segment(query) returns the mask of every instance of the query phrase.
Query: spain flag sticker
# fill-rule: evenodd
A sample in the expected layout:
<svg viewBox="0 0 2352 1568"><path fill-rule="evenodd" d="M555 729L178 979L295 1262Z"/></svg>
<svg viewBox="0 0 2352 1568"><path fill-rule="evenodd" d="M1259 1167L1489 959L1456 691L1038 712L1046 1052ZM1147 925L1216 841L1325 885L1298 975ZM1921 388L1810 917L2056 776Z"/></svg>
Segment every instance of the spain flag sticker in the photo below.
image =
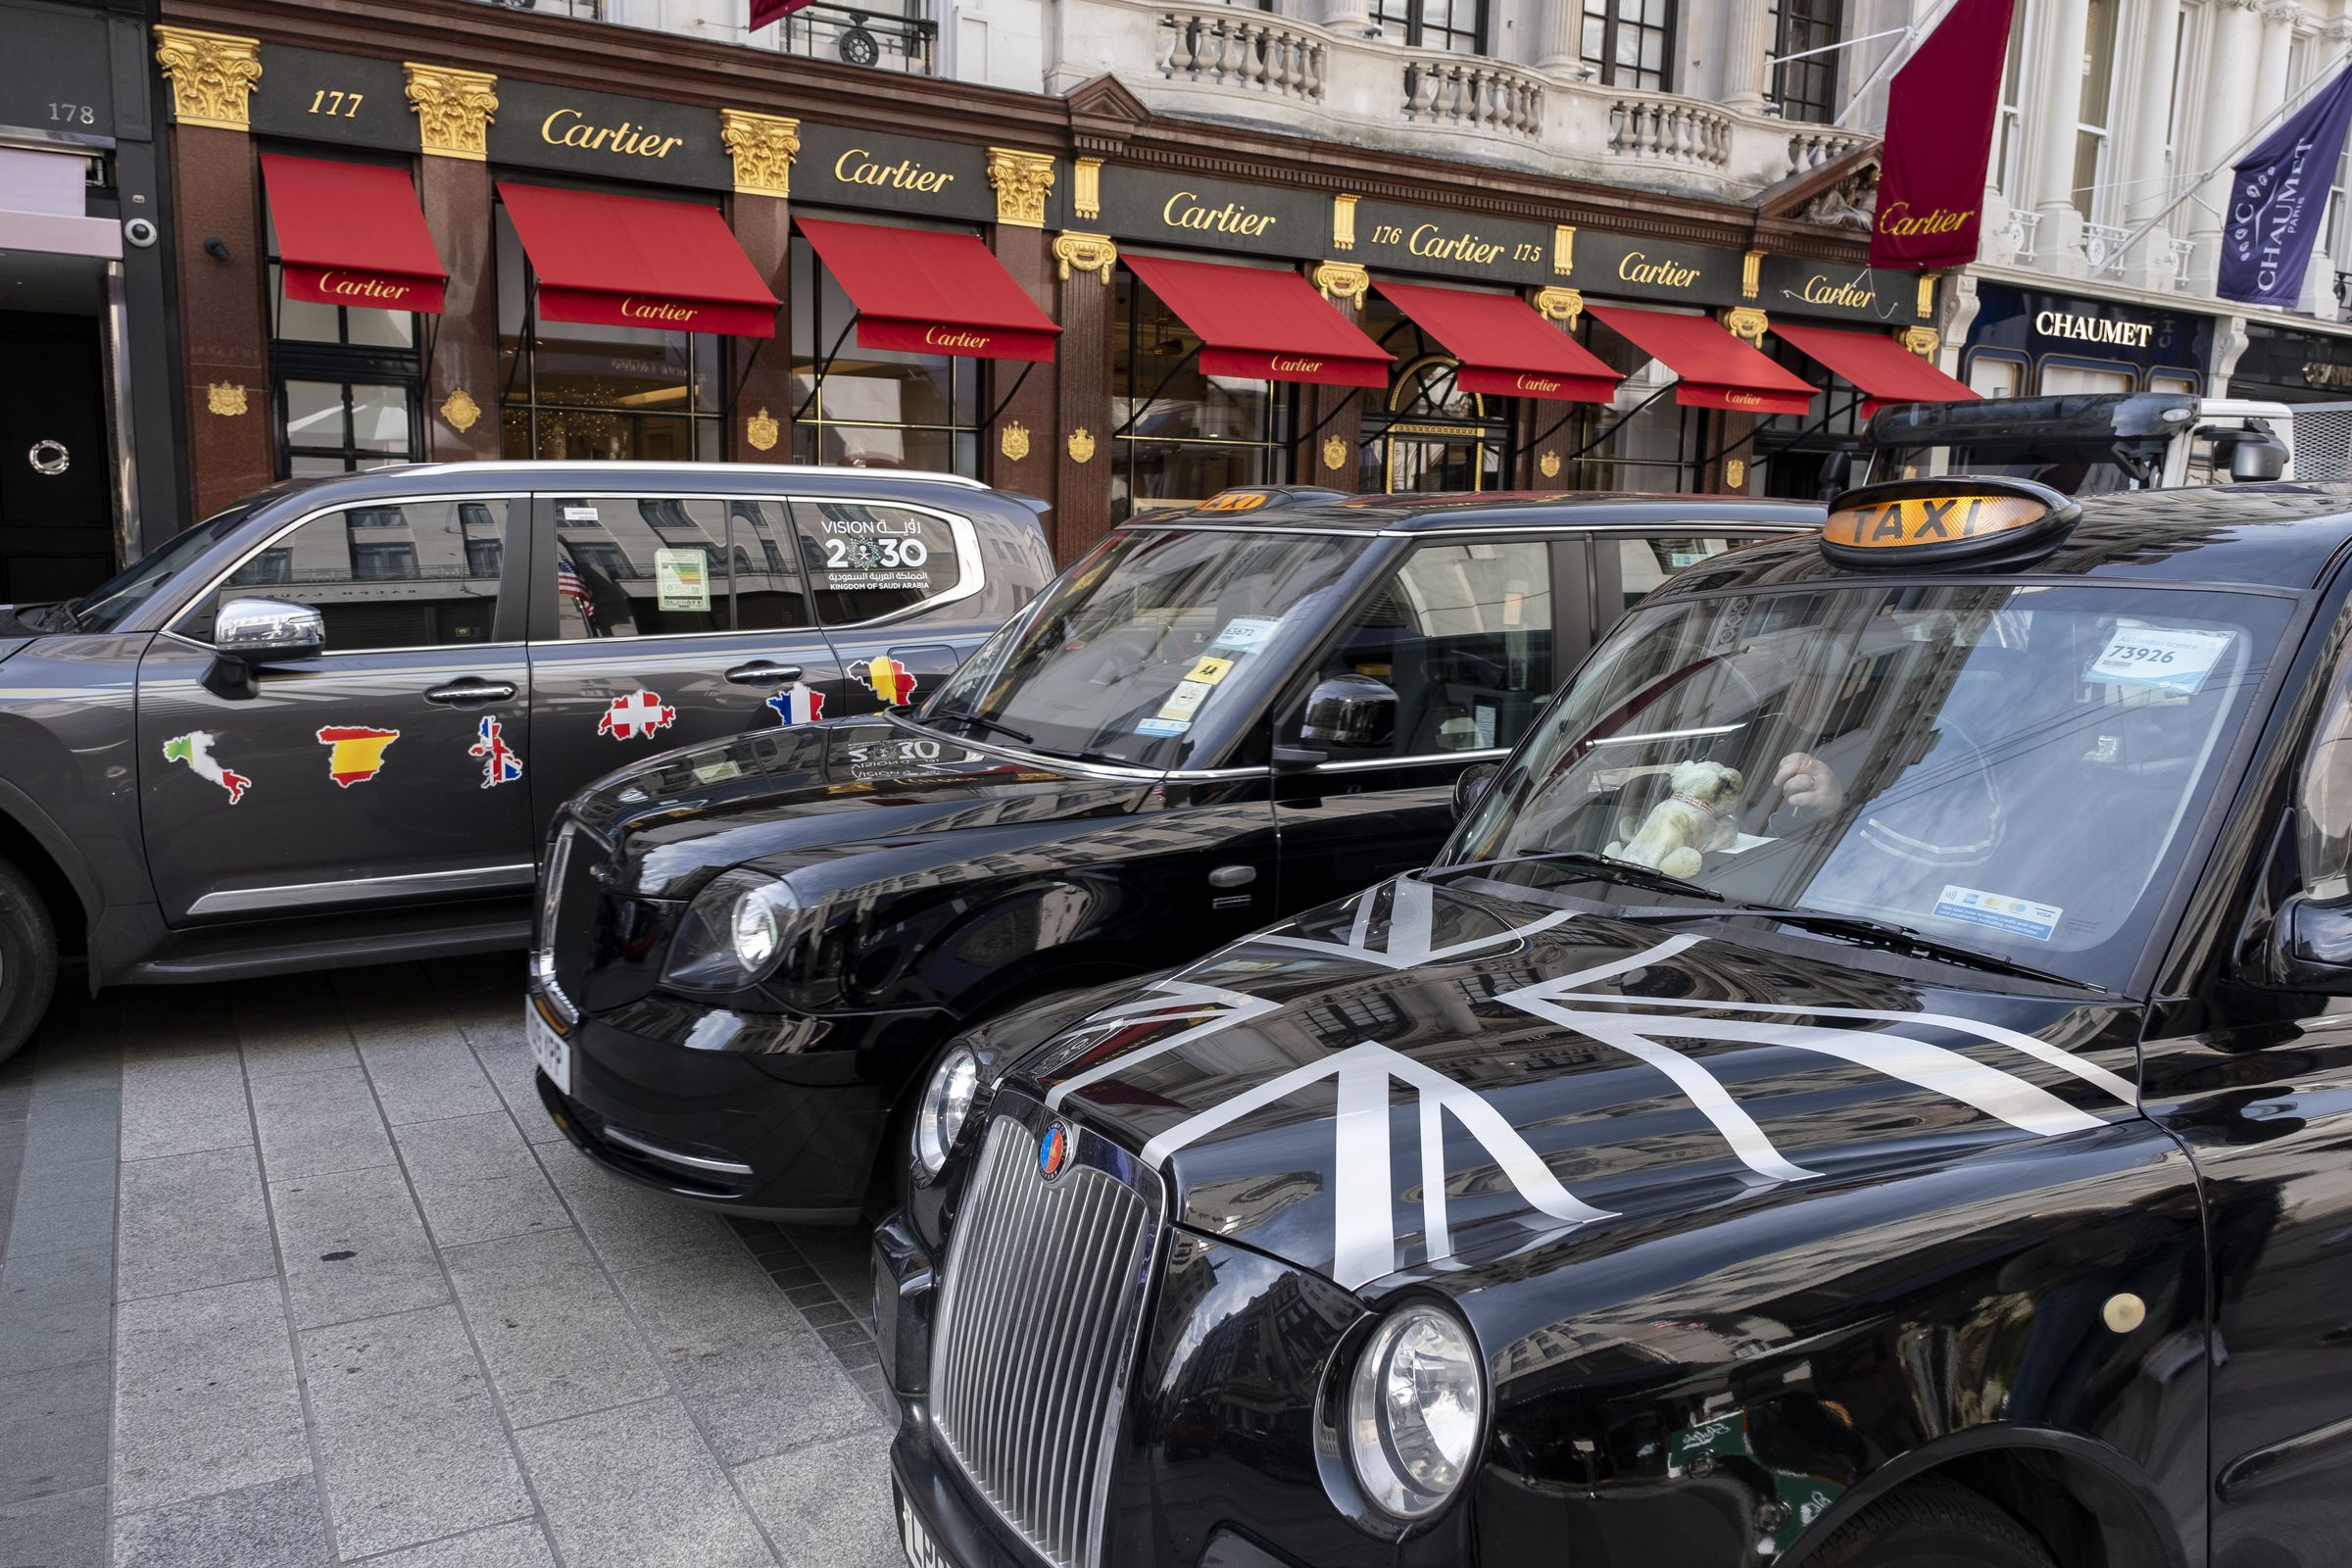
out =
<svg viewBox="0 0 2352 1568"><path fill-rule="evenodd" d="M384 764L384 755L389 746L400 738L400 730L359 726L324 726L316 731L316 740L329 748L328 759L330 777L341 788L374 779Z"/></svg>

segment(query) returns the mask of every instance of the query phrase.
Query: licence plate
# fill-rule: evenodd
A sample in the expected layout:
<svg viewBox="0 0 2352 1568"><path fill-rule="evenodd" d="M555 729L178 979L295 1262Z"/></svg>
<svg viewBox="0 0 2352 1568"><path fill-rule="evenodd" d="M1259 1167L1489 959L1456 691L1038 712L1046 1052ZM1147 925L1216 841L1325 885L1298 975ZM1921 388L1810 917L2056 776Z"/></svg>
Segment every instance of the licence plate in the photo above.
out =
<svg viewBox="0 0 2352 1568"><path fill-rule="evenodd" d="M898 1498L903 1545L911 1568L955 1568L950 1560L932 1539L927 1528L903 1495Z"/></svg>
<svg viewBox="0 0 2352 1568"><path fill-rule="evenodd" d="M536 1006L525 1002L525 1028L534 1057L540 1070L546 1074L558 1090L568 1097L572 1092L570 1042L549 1025Z"/></svg>

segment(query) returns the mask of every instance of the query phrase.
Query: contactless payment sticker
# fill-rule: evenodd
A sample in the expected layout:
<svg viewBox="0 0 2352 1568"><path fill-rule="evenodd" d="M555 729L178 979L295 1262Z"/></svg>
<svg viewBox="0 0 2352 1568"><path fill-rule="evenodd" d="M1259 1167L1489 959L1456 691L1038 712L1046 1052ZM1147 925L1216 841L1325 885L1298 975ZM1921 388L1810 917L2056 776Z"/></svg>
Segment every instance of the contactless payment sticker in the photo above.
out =
<svg viewBox="0 0 2352 1568"><path fill-rule="evenodd" d="M2191 695L2198 691L2232 640L2233 633L2140 626L2119 627L2087 674L2089 679Z"/></svg>
<svg viewBox="0 0 2352 1568"><path fill-rule="evenodd" d="M705 553L697 549L665 548L655 551L654 560L659 608L665 612L707 612L710 609L710 562Z"/></svg>
<svg viewBox="0 0 2352 1568"><path fill-rule="evenodd" d="M2061 907L2000 894L1951 885L1944 887L1932 912L1938 916L1979 925L2042 942L2051 941L2063 912Z"/></svg>
<svg viewBox="0 0 2352 1568"><path fill-rule="evenodd" d="M1148 717L1138 722L1134 732L1141 735L1157 736L1172 736L1184 734L1190 727L1189 719L1173 719L1157 717Z"/></svg>
<svg viewBox="0 0 2352 1568"><path fill-rule="evenodd" d="M1260 647L1280 625L1279 617L1236 617L1229 620L1212 640L1211 647L1237 652L1249 652Z"/></svg>

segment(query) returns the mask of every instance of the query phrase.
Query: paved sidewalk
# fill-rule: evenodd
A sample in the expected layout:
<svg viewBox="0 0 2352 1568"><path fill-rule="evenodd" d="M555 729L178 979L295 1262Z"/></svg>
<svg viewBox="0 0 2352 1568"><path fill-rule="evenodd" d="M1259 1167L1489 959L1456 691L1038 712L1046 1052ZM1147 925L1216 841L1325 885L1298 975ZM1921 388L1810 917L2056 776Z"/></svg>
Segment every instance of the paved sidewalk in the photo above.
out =
<svg viewBox="0 0 2352 1568"><path fill-rule="evenodd" d="M38 1042L0 1069L0 1568L169 1568L368 1563L383 1568L722 1568L801 1564L887 1568L901 1561L888 1503L886 1397L867 1330L864 1234L729 1223L615 1182L572 1151L538 1106L520 1028L520 959L503 958L62 1000Z"/></svg>

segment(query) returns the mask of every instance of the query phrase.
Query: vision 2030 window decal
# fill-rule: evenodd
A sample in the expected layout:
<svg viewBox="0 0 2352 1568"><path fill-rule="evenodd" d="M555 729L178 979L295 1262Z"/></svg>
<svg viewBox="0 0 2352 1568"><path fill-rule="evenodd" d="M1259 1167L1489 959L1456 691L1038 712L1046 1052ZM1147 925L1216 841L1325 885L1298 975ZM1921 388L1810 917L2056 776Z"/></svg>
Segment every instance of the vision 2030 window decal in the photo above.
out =
<svg viewBox="0 0 2352 1568"><path fill-rule="evenodd" d="M1676 957L1704 940L1678 934L1628 956L1495 994L1494 1001L1578 1033L1659 1070L1761 1184L1799 1182L1817 1174L1786 1157L1699 1057L1662 1043L1670 1039L1787 1048L1843 1060L1949 1099L2033 1135L2049 1136L2091 1130L2106 1123L2034 1083L1957 1050L1891 1032L1896 1027L1951 1033L2025 1055L2076 1077L2129 1108L2137 1103L2131 1081L2030 1035L1954 1014L1695 998L1661 999L1584 989ZM1417 1177L1424 1254L1434 1261L1450 1251L1445 1119L1474 1138L1531 1209L1571 1226L1609 1216L1569 1193L1516 1128L1479 1092L1378 1041L1364 1041L1249 1088L1162 1129L1146 1143L1144 1160L1157 1169L1177 1152L1252 1113L1331 1080L1337 1096L1333 1127L1334 1279L1353 1289L1399 1266L1396 1205L1405 1191L1393 1170L1393 1090L1402 1084L1414 1097L1421 1153ZM1048 1089L1048 1107L1222 1031L1280 1010L1282 1003L1179 977L1153 984L1151 995L1100 1010L1075 1028L1062 1060L1090 1064ZM1358 895L1345 939L1336 942L1285 933L1249 937L1208 962L1220 963L1252 948L1280 947L1394 972L1496 953L1576 916L1565 912L1439 944L1432 887L1408 876ZM1189 1021L1189 1027L1155 1040L1153 1026ZM1883 1027L1827 1027L1800 1016ZM1123 1031L1140 1049L1119 1051ZM1385 895L1389 919L1375 921Z"/></svg>

